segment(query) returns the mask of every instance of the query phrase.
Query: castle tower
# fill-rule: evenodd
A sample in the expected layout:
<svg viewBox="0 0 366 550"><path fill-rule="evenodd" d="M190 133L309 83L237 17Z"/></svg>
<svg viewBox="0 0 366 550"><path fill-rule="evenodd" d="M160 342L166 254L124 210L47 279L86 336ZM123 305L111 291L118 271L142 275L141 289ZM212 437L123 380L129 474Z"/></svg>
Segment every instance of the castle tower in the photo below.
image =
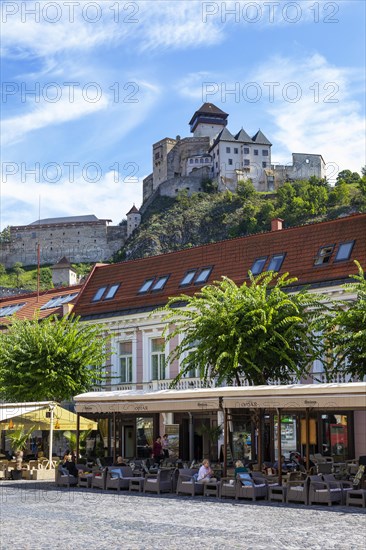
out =
<svg viewBox="0 0 366 550"><path fill-rule="evenodd" d="M204 103L200 109L195 112L190 121L190 131L193 133L194 137L209 137L213 140L217 135L227 124L228 114L224 112L213 104L211 103Z"/></svg>
<svg viewBox="0 0 366 550"><path fill-rule="evenodd" d="M57 263L52 266L52 281L55 287L64 285L66 286L70 286L78 284L78 278L76 270L72 267L69 261L66 257L62 257Z"/></svg>
<svg viewBox="0 0 366 550"><path fill-rule="evenodd" d="M135 230L140 224L141 222L141 214L139 210L133 204L133 206L127 214L127 238L129 238Z"/></svg>

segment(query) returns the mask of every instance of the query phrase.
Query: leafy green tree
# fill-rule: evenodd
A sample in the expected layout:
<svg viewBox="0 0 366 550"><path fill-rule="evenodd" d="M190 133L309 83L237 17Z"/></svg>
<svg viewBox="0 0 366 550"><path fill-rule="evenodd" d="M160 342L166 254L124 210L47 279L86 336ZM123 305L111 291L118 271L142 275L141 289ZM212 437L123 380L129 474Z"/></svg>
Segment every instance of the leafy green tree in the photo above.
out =
<svg viewBox="0 0 366 550"><path fill-rule="evenodd" d="M178 335L182 335L181 343L170 353L169 360L180 358L182 369L172 385L176 385L183 375L198 367L201 378L205 381L215 380L218 385L235 381L239 385L242 376L252 385L266 384L276 379L283 383L291 381L293 375L299 377L308 371L312 359L318 355L318 337L312 328L324 311L324 306L319 297L304 291L291 295L285 292L285 288L298 280L285 274L280 277L275 272L267 272L255 277L249 272L250 281L239 286L227 278L203 288L200 292L193 296L182 295L171 298L166 306L160 310L165 312L164 320L168 323L165 333L168 341ZM175 307L184 303L187 307Z"/></svg>
<svg viewBox="0 0 366 550"><path fill-rule="evenodd" d="M77 435L75 431L71 431L67 430L68 431L63 432L63 436L67 439L70 451L75 452L77 448ZM90 434L92 430L88 430L84 431L79 432L79 445L81 454L84 455L86 451L86 441Z"/></svg>
<svg viewBox="0 0 366 550"><path fill-rule="evenodd" d="M1 263L0 264L0 277L6 274L6 270L5 266Z"/></svg>
<svg viewBox="0 0 366 550"><path fill-rule="evenodd" d="M249 180L239 180L237 183L237 193L241 198L245 199L249 199L253 197L256 193L256 191L251 179L247 179Z"/></svg>
<svg viewBox="0 0 366 550"><path fill-rule="evenodd" d="M329 372L347 374L357 377L361 379L366 375L366 280L364 271L359 263L356 261L358 268L358 275L351 276L356 282L349 283L343 286L347 291L356 295L356 299L351 302L347 301L338 303L333 315L325 321L324 336L329 345L328 352L327 361L330 366Z"/></svg>
<svg viewBox="0 0 366 550"><path fill-rule="evenodd" d="M336 183L333 189L329 192L328 205L331 206L339 206L348 205L350 202L350 193L348 185L342 180Z"/></svg>
<svg viewBox="0 0 366 550"><path fill-rule="evenodd" d="M352 172L351 170L347 169L340 172L339 172L337 177L336 182L343 181L347 184L358 183L360 176L357 172Z"/></svg>
<svg viewBox="0 0 366 550"><path fill-rule="evenodd" d="M60 401L69 399L79 393L89 390L97 380L101 378L101 367L105 363L106 355L107 339L103 334L103 329L100 325L82 324L78 318L72 316L60 318L52 316L43 320L24 320L14 319L6 332L0 333L0 393L3 398L14 401L32 401L51 400Z"/></svg>
<svg viewBox="0 0 366 550"><path fill-rule="evenodd" d="M21 277L25 272L25 270L23 268L23 264L20 262L15 262L12 268L13 273L15 274L16 280L16 286L19 287L21 286Z"/></svg>

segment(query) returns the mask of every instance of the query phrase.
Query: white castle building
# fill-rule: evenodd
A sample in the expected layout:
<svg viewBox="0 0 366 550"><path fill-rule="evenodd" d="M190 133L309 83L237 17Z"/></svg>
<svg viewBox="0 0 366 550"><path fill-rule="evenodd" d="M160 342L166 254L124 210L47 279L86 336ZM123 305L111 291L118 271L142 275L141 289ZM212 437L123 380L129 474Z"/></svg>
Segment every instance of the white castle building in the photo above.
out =
<svg viewBox="0 0 366 550"><path fill-rule="evenodd" d="M286 165L273 165L271 157L271 143L260 129L251 137L242 127L235 135L227 129L229 115L211 103L204 103L201 108L194 113L189 123L192 137L180 138L164 138L153 145L153 172L143 181L143 202L142 213L157 195L176 196L178 192L184 189L191 193L204 190L204 180L211 180L217 183L218 191L236 190L238 181L250 179L257 191L273 191L283 182L298 179L306 179L312 176L325 178L325 164L321 155L292 153L292 164Z"/></svg>

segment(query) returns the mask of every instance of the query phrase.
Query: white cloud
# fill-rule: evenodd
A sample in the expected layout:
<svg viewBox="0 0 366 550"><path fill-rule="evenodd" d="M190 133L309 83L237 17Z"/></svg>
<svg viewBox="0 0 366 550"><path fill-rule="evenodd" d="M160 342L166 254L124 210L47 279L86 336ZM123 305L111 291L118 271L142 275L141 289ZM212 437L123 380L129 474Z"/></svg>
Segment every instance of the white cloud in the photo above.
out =
<svg viewBox="0 0 366 550"><path fill-rule="evenodd" d="M92 95L86 96L82 94L82 90L74 90L74 101L70 102L69 92L69 88L58 86L52 98L57 96L57 92L61 93L60 99L56 102L48 102L43 99L39 103L35 103L30 113L5 119L2 124L2 141L3 145L9 145L17 142L30 132L50 125L62 123L76 119L104 109L108 106L108 97L102 94L98 101L94 102L94 98L98 98L99 94L98 90L94 90Z"/></svg>
<svg viewBox="0 0 366 550"><path fill-rule="evenodd" d="M93 214L102 219L111 219L116 226L124 217L134 203L138 206L141 204L142 190L142 178L132 176L128 177L132 170L121 172L109 171L104 174L100 171L98 181L92 182L91 180L97 177L96 172L89 171L85 173L84 177L76 177L74 182L69 176L70 170L63 166L62 171L63 176L59 183L55 184L30 182L29 178L22 182L20 174L7 178L7 182L2 184L2 195L4 207L2 213L1 226L28 224L38 219L39 205L41 218ZM10 208L11 204L16 204L16 208Z"/></svg>
<svg viewBox="0 0 366 550"><path fill-rule="evenodd" d="M276 129L270 137L274 144L272 159L281 162L289 162L289 152L321 153L326 163L330 164L328 176L334 175L334 164L341 170L347 168L358 172L365 163L365 138L364 134L365 122L361 106L354 98L354 90L362 85L358 71L332 65L323 57L317 54L310 57L300 59L281 57L272 58L259 68L252 77L269 93L268 87L264 88L263 83L270 82L279 83L274 87L273 102L268 100L263 104ZM298 96L300 101L291 101Z"/></svg>

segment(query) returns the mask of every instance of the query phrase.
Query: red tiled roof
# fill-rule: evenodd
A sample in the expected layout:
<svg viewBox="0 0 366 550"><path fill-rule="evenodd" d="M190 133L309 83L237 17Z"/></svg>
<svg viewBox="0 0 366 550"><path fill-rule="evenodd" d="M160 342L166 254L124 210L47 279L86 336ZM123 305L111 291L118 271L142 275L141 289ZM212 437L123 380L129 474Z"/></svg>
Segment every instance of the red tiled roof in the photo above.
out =
<svg viewBox="0 0 366 550"><path fill-rule="evenodd" d="M38 296L36 292L29 294L22 294L6 298L0 299L0 308L1 308L22 303L26 304L13 315L20 319L32 319L36 316L40 319L53 315L62 315L62 305L54 308L40 309L43 306L52 298L76 293L80 292L82 285L74 285L72 286L52 289L40 292ZM0 317L0 325L5 325L11 323L8 317ZM68 303L74 303L76 298L75 298Z"/></svg>
<svg viewBox="0 0 366 550"><path fill-rule="evenodd" d="M150 308L165 304L169 297L184 293L192 295L200 289L201 285L179 286L187 270L209 266L213 267L207 283L211 283L225 275L240 284L244 281L255 260L260 257L283 253L286 255L279 273L288 272L299 279L298 285L329 283L348 279L349 274L357 273L357 268L352 260L356 259L366 267L366 214L358 214L335 220L252 235L152 257L109 265L99 265L94 268L77 299L74 310L77 315L83 316L109 314L120 311ZM314 267L314 260L322 246L344 243L355 240L350 259L346 261L334 262L336 246L329 263ZM144 294L137 293L148 277L157 277L169 274L169 278L163 290ZM120 283L119 288L112 300L91 301L100 287Z"/></svg>

